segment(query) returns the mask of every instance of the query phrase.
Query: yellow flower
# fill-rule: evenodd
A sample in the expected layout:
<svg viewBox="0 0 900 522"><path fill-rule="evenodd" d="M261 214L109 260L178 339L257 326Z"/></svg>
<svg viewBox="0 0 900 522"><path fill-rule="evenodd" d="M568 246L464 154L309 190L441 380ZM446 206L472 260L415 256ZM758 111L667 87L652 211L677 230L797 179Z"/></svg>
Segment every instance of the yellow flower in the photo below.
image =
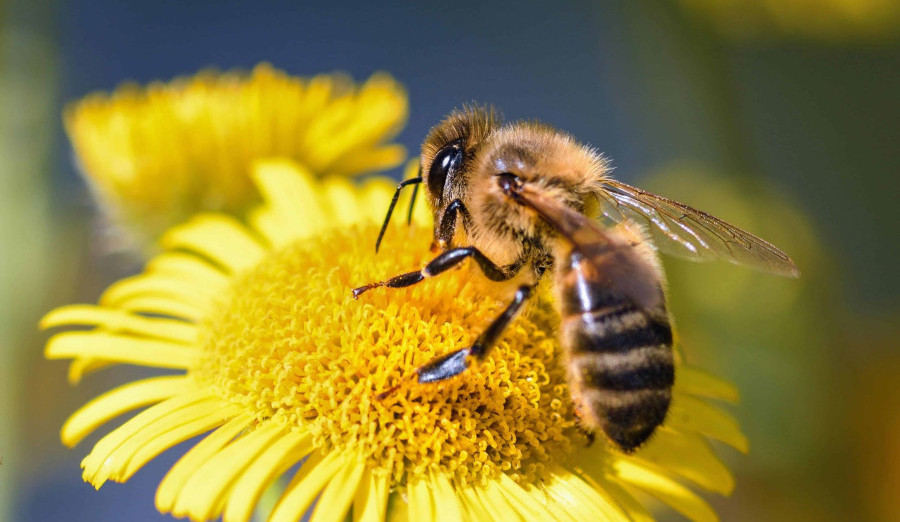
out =
<svg viewBox="0 0 900 522"><path fill-rule="evenodd" d="M118 387L84 406L63 426L62 439L70 447L113 417L141 407L150 406L103 437L83 461L84 478L98 488L108 480L125 481L155 456L182 441L210 432L178 461L159 485L157 509L196 520L248 521L267 487L302 462L279 496L271 521L298 520L315 503L312 519L377 521L396 516L413 520L651 520L641 500L648 493L695 521L716 520L715 512L685 484L727 495L733 488L732 475L712 452L707 439L716 439L745 452L747 443L733 418L708 400L736 401L733 386L680 362L671 413L652 441L634 455L622 455L601 439L589 447L577 428L555 332L559 322L547 295L512 324L488 360L453 380L431 385L408 384L382 400L376 397L426 360L472 341L504 304L492 283L467 268L451 271L407 289L371 292L358 301L351 298L350 288L421 265L430 258L428 218L421 205L412 227L392 227L378 256L372 245L392 191L392 183L374 179L357 188L343 177L317 181L312 174L285 161L258 163L252 176L265 200L245 224L223 214L203 214L167 232L161 241L164 251L151 260L143 273L109 287L98 305L74 305L55 310L43 319L43 327L87 326L91 329L58 333L47 342L46 355L52 359L72 359L70 378L76 382L87 372L118 363L178 370Z"/></svg>
<svg viewBox="0 0 900 522"><path fill-rule="evenodd" d="M408 111L406 91L387 74L377 73L359 87L343 75L322 75L306 80L288 75L263 63L248 74L207 72L166 83L154 83L144 88L131 84L121 86L111 95L93 94L67 108L64 123L86 177L115 223L124 224L143 241L156 239L161 232L199 211L222 211L239 215L260 201L248 174L251 163L259 158L291 158L318 174L350 175L387 169L400 164L407 154L402 145L387 143L404 126Z"/></svg>

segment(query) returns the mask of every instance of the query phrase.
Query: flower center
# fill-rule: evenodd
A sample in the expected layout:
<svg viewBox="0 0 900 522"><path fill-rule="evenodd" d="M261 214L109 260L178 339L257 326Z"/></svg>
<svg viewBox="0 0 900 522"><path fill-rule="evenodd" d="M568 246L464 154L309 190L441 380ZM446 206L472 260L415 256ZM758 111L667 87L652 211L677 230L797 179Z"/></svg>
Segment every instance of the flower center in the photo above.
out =
<svg viewBox="0 0 900 522"><path fill-rule="evenodd" d="M354 301L351 288L421 267L433 256L427 247L432 232L421 227L391 229L378 256L372 247L377 230L374 226L337 231L273 251L260 265L236 278L218 313L203 325L202 341L205 357L194 373L227 398L255 411L259 420L274 419L311 433L318 448L360 452L370 465L391 473L397 482L435 469L455 475L462 483L481 482L502 471L518 481L534 481L550 463L569 452L575 424L556 334L558 319L550 304L543 299L509 326L491 355L459 376L439 383L421 384L412 379L382 400L376 396L414 374L414 369L434 357L470 345L505 305L504 286L489 282L470 267L450 271L409 288L372 290Z"/></svg>

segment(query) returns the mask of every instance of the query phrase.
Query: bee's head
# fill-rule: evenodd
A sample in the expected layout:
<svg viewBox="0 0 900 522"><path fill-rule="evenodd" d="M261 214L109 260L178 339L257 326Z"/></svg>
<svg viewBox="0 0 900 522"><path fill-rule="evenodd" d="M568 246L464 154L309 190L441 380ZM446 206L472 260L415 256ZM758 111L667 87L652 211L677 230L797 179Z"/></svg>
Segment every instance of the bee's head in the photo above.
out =
<svg viewBox="0 0 900 522"><path fill-rule="evenodd" d="M445 245L450 239L446 230L442 235L440 229L444 214L456 199L464 199L468 188L471 163L485 139L500 125L500 118L491 107L470 106L453 112L443 121L432 128L422 146L421 161L421 172L426 191L426 197L434 216L435 228L435 240Z"/></svg>

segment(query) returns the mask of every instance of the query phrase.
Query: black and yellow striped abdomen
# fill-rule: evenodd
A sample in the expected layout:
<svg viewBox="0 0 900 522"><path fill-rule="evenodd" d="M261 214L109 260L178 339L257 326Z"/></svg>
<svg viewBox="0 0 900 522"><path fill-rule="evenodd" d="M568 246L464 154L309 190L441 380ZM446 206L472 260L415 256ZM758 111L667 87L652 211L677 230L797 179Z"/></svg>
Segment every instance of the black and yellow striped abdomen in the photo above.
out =
<svg viewBox="0 0 900 522"><path fill-rule="evenodd" d="M589 429L599 428L625 452L633 451L646 441L665 418L671 399L671 389L674 382L674 364L672 346L672 331L662 298L658 309L648 310L641 308L606 281L593 266L574 254L557 268L562 341L567 353L570 387L580 415Z"/></svg>

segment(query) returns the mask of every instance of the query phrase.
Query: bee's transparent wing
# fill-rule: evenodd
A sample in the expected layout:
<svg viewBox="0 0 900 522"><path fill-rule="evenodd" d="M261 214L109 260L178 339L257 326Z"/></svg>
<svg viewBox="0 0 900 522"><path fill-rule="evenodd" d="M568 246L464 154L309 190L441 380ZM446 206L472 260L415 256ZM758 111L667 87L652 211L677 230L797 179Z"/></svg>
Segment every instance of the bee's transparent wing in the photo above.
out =
<svg viewBox="0 0 900 522"><path fill-rule="evenodd" d="M672 200L614 180L603 181L601 190L596 193L602 217L616 223L627 220L646 226L654 246L663 253L696 261L706 261L721 259L787 277L799 277L799 270L789 256L770 243L704 212Z"/></svg>
<svg viewBox="0 0 900 522"><path fill-rule="evenodd" d="M635 251L633 244L619 235L615 235L594 220L560 202L558 199L546 197L542 192L527 185L516 190L515 199L520 203L533 209L549 224L571 243L573 249L581 254L585 262L604 278L611 287L631 300L637 305L647 310L657 310L664 305L664 297L651 264L643 261Z"/></svg>

